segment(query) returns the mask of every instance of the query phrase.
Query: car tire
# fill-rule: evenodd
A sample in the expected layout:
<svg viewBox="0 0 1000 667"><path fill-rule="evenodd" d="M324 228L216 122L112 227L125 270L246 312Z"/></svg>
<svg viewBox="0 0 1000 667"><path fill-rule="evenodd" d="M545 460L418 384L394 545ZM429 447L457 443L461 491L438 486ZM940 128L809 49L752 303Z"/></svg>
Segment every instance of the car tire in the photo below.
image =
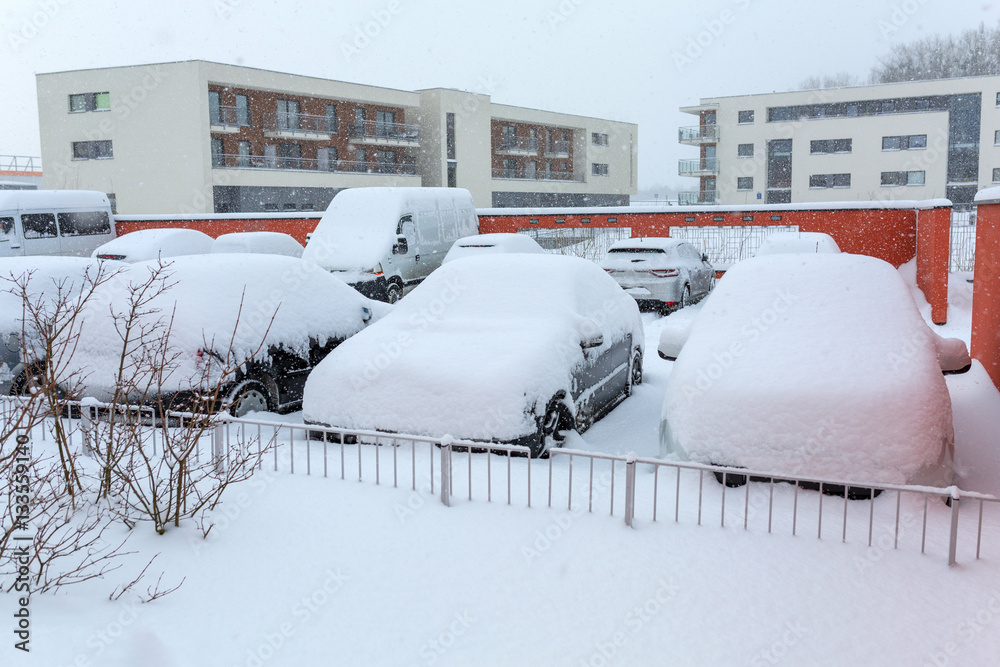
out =
<svg viewBox="0 0 1000 667"><path fill-rule="evenodd" d="M744 486L747 482L747 476L744 475L726 472L715 471L714 474L718 482L729 488L736 488Z"/></svg>
<svg viewBox="0 0 1000 667"><path fill-rule="evenodd" d="M255 380L246 380L239 383L228 392L225 402L230 414L235 417L242 417L252 411L269 411L273 405L273 401L266 387L262 382Z"/></svg>
<svg viewBox="0 0 1000 667"><path fill-rule="evenodd" d="M680 300L678 304L678 310L690 305L691 301L691 292L690 285L686 284L685 285L682 291Z"/></svg>
<svg viewBox="0 0 1000 667"><path fill-rule="evenodd" d="M566 408L556 398L549 402L544 415L539 421L538 431L530 446L532 458L548 458L548 439L551 437L555 447L561 447L565 441L564 431L570 428L573 421L568 416Z"/></svg>
<svg viewBox="0 0 1000 667"><path fill-rule="evenodd" d="M626 397L631 396L634 390L634 386L642 383L643 376L642 361L642 355L638 349L633 354L629 370L629 374L624 393Z"/></svg>
<svg viewBox="0 0 1000 667"><path fill-rule="evenodd" d="M390 282L386 289L386 299L388 303L393 304L399 301L402 295L402 287L396 282Z"/></svg>

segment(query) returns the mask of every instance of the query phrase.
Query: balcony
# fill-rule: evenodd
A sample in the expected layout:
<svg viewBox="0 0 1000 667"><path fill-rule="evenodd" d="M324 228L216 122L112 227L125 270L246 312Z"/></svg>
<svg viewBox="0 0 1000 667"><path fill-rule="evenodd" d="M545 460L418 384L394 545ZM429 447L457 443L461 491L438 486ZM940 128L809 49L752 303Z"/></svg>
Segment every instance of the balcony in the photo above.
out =
<svg viewBox="0 0 1000 667"><path fill-rule="evenodd" d="M718 158L703 158L699 159L679 160L679 175L684 176L718 175L719 171L719 167Z"/></svg>
<svg viewBox="0 0 1000 667"><path fill-rule="evenodd" d="M242 109L232 106L221 106L217 107L210 107L210 131L217 133L235 133L239 132L241 127L250 126L250 115L248 109Z"/></svg>
<svg viewBox="0 0 1000 667"><path fill-rule="evenodd" d="M563 172L559 171L545 172L537 170L532 170L521 167L519 168L493 168L492 173L492 179L511 180L542 181L583 182L585 181L583 173L575 172Z"/></svg>
<svg viewBox="0 0 1000 667"><path fill-rule="evenodd" d="M719 127L716 125L701 125L697 126L680 127L678 133L679 143L689 145L699 145L718 142L719 136Z"/></svg>
<svg viewBox="0 0 1000 667"><path fill-rule="evenodd" d="M365 121L349 125L348 135L351 142L382 145L399 146L418 145L420 140L420 129L418 125L375 121Z"/></svg>
<svg viewBox="0 0 1000 667"><path fill-rule="evenodd" d="M557 140L549 143L544 152L546 156L559 157L569 157L569 152L570 142L565 140Z"/></svg>
<svg viewBox="0 0 1000 667"><path fill-rule="evenodd" d="M705 190L703 191L686 191L678 192L678 201L679 205L713 205L719 203L716 190Z"/></svg>
<svg viewBox="0 0 1000 667"><path fill-rule="evenodd" d="M336 116L312 115L286 112L264 114L264 136L269 138L284 139L313 140L328 140L338 134L338 124Z"/></svg>
<svg viewBox="0 0 1000 667"><path fill-rule="evenodd" d="M0 155L0 172L4 173L8 175L14 174L19 175L36 175L40 176L42 172L42 162L40 157L7 155Z"/></svg>
<svg viewBox="0 0 1000 667"><path fill-rule="evenodd" d="M539 141L537 137L505 137L495 151L495 153L500 154L529 155L537 155L539 150Z"/></svg>
<svg viewBox="0 0 1000 667"><path fill-rule="evenodd" d="M217 154L212 156L212 167L229 169L270 170L283 170L340 173L358 173L414 176L418 175L415 162L409 161L396 163L376 162L364 162L340 160L320 160L309 158L303 158L272 156L251 156L231 154Z"/></svg>

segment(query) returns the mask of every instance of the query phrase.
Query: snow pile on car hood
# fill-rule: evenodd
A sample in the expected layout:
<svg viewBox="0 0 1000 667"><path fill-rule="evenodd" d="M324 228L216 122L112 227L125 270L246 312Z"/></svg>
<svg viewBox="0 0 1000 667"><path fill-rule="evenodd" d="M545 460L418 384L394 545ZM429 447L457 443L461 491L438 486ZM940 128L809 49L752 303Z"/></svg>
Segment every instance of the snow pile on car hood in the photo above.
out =
<svg viewBox="0 0 1000 667"><path fill-rule="evenodd" d="M901 483L940 466L953 440L950 397L938 365L936 335L923 322L903 281L888 263L868 257L838 254L786 254L749 259L735 265L721 281L692 325L690 337L671 370L663 412L662 454L674 453L703 462L832 479Z"/></svg>
<svg viewBox="0 0 1000 667"><path fill-rule="evenodd" d="M210 253L213 242L213 238L197 230L176 228L161 228L137 230L119 237L100 246L92 253L92 257L107 255L123 256L125 261L133 262L186 255Z"/></svg>
<svg viewBox="0 0 1000 667"><path fill-rule="evenodd" d="M198 351L213 352L225 360L228 350L237 362L265 356L269 346L280 346L300 354L307 354L311 338L323 345L328 339L349 337L363 327L366 307L377 317L389 307L375 304L327 272L310 263L283 256L240 254L179 257L165 263L163 289L144 306L140 324L170 326L168 357L176 355L172 373L159 384L165 390L186 389L203 374L208 354L198 355ZM98 289L85 307L78 346L72 360L73 369L86 376L87 394L104 399L113 388L123 346L120 321L111 317L129 312L129 287L144 284L159 264L153 261L133 264ZM144 354L161 353L155 343L144 348L135 343L128 350L127 368L139 367Z"/></svg>
<svg viewBox="0 0 1000 667"><path fill-rule="evenodd" d="M593 263L578 258L540 254L511 254L459 259L441 267L399 303L390 315L340 346L315 368L306 385L303 406L305 420L348 428L371 429L436 436L505 441L533 433L537 428L535 417L559 391L572 395L572 368L585 360L580 340L603 331L604 344L587 352L593 355L631 334L634 347L643 345L642 325L635 302Z"/></svg>

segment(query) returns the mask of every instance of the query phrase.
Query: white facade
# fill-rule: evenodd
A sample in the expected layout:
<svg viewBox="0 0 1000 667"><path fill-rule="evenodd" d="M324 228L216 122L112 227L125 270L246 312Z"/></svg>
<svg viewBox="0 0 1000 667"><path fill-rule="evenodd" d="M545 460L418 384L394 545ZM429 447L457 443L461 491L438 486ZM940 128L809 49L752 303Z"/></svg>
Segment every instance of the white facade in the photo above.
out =
<svg viewBox="0 0 1000 667"><path fill-rule="evenodd" d="M680 143L698 147L696 161L680 160L680 175L696 175L698 185L687 196L688 202L737 204L949 198L956 203L970 203L976 191L1000 180L1000 136L1000 77L972 77L956 79L703 99L699 105L681 108L699 117L699 126L680 129ZM781 140L791 140L790 179L785 178L788 164L774 154L782 152Z"/></svg>
<svg viewBox="0 0 1000 667"><path fill-rule="evenodd" d="M625 203L636 190L636 125L492 104L488 96L445 89L404 91L201 61L181 62L40 74L36 77L45 188L93 189L113 194L118 213L137 214L322 210L337 191L353 186L455 186L470 189L478 206L503 205L515 193L509 203L531 203L531 196L555 196L555 204L594 203ZM574 169L582 179L568 182L551 180L538 172L530 180L496 170L495 142L491 141L492 120L501 116L570 130L574 137ZM623 142L614 150L588 141L593 132ZM330 128L315 125L324 121L313 109L322 109L336 106ZM295 113L295 131L273 125L276 112L283 123ZM225 106L234 96L243 98L243 110ZM232 120L235 113L246 113L247 122ZM287 97L296 111L280 106Z"/></svg>

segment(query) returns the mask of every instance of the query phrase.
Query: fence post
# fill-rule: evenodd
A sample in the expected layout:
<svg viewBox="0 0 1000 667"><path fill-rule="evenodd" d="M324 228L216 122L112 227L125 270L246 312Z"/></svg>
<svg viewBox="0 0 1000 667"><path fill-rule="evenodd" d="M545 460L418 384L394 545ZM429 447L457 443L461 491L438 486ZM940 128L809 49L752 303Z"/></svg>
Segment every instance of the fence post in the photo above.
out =
<svg viewBox="0 0 1000 667"><path fill-rule="evenodd" d="M95 420L93 416L93 411L96 411L96 407L80 404L81 418L81 427L84 453L89 456L93 456L95 452L96 448L94 440L94 426Z"/></svg>
<svg viewBox="0 0 1000 667"><path fill-rule="evenodd" d="M225 458L224 437L223 429L225 424L219 420L213 428L211 438L213 464L217 472L223 472L225 469Z"/></svg>
<svg viewBox="0 0 1000 667"><path fill-rule="evenodd" d="M960 499L957 494L953 492L951 499L951 518L949 544L948 563L949 566L954 566L956 562L959 511Z"/></svg>
<svg viewBox="0 0 1000 667"><path fill-rule="evenodd" d="M440 475L441 473L440 486L441 498L442 502L446 507L450 507L450 500L452 483L451 456L452 445L451 438L446 436L442 440L440 450L441 456Z"/></svg>
<svg viewBox="0 0 1000 667"><path fill-rule="evenodd" d="M636 460L637 456L634 452L630 452L626 458L625 497L625 522L627 526L633 527L635 488L635 476Z"/></svg>

